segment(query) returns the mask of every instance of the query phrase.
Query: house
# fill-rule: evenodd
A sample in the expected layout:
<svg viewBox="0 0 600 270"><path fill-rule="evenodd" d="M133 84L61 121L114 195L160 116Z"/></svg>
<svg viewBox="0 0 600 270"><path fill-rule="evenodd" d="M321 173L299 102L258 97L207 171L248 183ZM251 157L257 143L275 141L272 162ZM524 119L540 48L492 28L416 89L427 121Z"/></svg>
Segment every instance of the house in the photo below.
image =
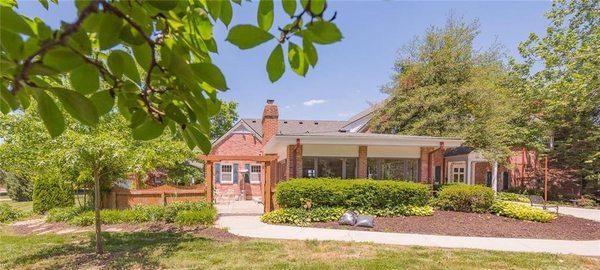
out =
<svg viewBox="0 0 600 270"><path fill-rule="evenodd" d="M262 119L241 119L226 133L214 141L212 150L209 154L202 157L206 162L205 168L206 178L212 180L208 183L214 190L214 198L217 202L231 200L262 200L270 196L271 189L277 182L292 178L332 177L350 179L354 178L397 179L426 183L432 185L459 182L469 184L483 184L491 186L493 178L492 171L496 170L497 190L503 190L517 184L516 179L521 178L524 172L524 165L537 166L535 156L528 152L515 151L514 157L509 158L506 166L494 166L479 153L461 145L465 142L459 138L453 138L372 133L369 127L376 108L382 104L377 104L345 121L301 120L291 120L279 119L278 107L273 100L268 100L264 107Z"/></svg>

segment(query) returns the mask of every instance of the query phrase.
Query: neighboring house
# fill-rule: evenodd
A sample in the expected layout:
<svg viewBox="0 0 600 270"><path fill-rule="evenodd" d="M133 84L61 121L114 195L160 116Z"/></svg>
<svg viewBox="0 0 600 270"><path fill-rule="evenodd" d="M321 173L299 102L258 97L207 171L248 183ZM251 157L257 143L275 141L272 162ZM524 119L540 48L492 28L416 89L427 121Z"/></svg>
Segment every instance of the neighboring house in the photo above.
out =
<svg viewBox="0 0 600 270"><path fill-rule="evenodd" d="M370 133L370 123L375 110L381 103L375 105L345 121L301 120L287 120L279 119L278 107L273 100L268 100L261 119L241 119L226 133L214 141L211 153L203 157L207 163L205 167L207 180L212 178L216 202L237 199L262 199L265 177L269 178L273 184L284 179L304 177L310 178L317 177L395 179L434 184L458 182L469 184L491 184L493 166L481 154L462 146L464 141L458 138L453 138ZM524 167L521 163L536 167L535 157L528 152L525 163L517 150L514 157L509 158L507 167L497 167L498 190L505 189L517 184L514 180L522 176Z"/></svg>

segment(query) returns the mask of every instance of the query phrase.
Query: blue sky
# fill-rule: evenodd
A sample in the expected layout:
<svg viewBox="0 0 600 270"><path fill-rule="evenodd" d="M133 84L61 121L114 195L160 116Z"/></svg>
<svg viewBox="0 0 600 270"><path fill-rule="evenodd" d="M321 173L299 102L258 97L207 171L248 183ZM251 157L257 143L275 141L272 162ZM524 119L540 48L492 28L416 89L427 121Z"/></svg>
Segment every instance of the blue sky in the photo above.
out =
<svg viewBox="0 0 600 270"><path fill-rule="evenodd" d="M507 55L518 57L517 45L532 32L544 33L547 22L543 15L550 7L550 3L545 1L513 2L441 2L349 1L330 1L329 10L339 12L336 21L344 36L343 41L332 45L318 46L319 60L316 68L310 70L305 78L296 75L288 69L281 79L273 85L268 79L265 68L267 57L275 45L271 42L252 49L243 51L224 41L228 30L220 23L215 29L215 36L220 45L218 54L214 55L214 61L225 74L230 90L220 95L223 100L236 100L239 104L238 110L241 117L260 117L266 99L275 99L280 108L280 118L295 119L345 119L367 107L370 102L376 102L386 97L380 91L380 86L389 82L398 50L418 35L422 35L430 25L443 26L450 13L464 17L466 21L479 19L481 33L475 44L478 48L487 48L495 41L502 44ZM73 3L61 3L60 10L53 6L47 12L35 1L20 2L20 12L30 16L38 16L48 24L56 26L63 20L70 22L76 17ZM235 5L232 25L243 23L256 23L256 4L244 2L241 8ZM288 22L281 7L277 2L275 25L282 26Z"/></svg>

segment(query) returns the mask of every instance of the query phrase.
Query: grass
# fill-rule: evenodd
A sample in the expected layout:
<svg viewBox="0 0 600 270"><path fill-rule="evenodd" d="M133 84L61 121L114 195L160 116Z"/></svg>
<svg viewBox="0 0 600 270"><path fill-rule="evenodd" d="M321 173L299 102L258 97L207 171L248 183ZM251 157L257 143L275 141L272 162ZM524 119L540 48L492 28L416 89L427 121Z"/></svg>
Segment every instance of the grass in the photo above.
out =
<svg viewBox="0 0 600 270"><path fill-rule="evenodd" d="M18 202L10 200L11 199L7 196L0 196L0 203L6 203L10 205L12 207L21 211L27 212L28 211L32 211L33 206L33 202L32 201Z"/></svg>
<svg viewBox="0 0 600 270"><path fill-rule="evenodd" d="M600 259L562 255L465 250L391 246L360 243L305 241L286 241L264 240L233 241L229 242L204 239L185 234L163 233L105 233L107 255L99 256L94 255L93 234L22 236L13 235L0 228L0 269L33 269L80 268L107 268L116 269L131 268L154 269L158 268L193 269L346 269L535 269L600 269Z"/></svg>

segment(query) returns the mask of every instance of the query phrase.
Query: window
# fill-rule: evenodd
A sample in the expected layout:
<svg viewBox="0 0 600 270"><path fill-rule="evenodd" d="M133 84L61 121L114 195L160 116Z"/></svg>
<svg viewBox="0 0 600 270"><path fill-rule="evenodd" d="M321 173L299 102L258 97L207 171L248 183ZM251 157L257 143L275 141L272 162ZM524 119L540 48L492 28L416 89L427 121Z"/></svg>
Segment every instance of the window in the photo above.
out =
<svg viewBox="0 0 600 270"><path fill-rule="evenodd" d="M451 180L452 182L461 183L465 183L465 164L460 164L462 163L457 164L455 163L451 163Z"/></svg>
<svg viewBox="0 0 600 270"><path fill-rule="evenodd" d="M419 165L419 159L395 159L373 158L369 158L367 161L367 170L369 178L379 179L405 180L410 181L418 181Z"/></svg>
<svg viewBox="0 0 600 270"><path fill-rule="evenodd" d="M232 165L230 164L224 164L222 165L221 166L221 171L220 178L221 176L220 182L223 183L233 183L233 175L232 170L233 172Z"/></svg>
<svg viewBox="0 0 600 270"><path fill-rule="evenodd" d="M357 162L356 158L323 157L303 157L303 162L302 169L303 177L310 178L320 177L343 178L356 178L357 170L356 172Z"/></svg>
<svg viewBox="0 0 600 270"><path fill-rule="evenodd" d="M261 165L252 165L250 168L250 183L260 183L261 175L262 168Z"/></svg>

